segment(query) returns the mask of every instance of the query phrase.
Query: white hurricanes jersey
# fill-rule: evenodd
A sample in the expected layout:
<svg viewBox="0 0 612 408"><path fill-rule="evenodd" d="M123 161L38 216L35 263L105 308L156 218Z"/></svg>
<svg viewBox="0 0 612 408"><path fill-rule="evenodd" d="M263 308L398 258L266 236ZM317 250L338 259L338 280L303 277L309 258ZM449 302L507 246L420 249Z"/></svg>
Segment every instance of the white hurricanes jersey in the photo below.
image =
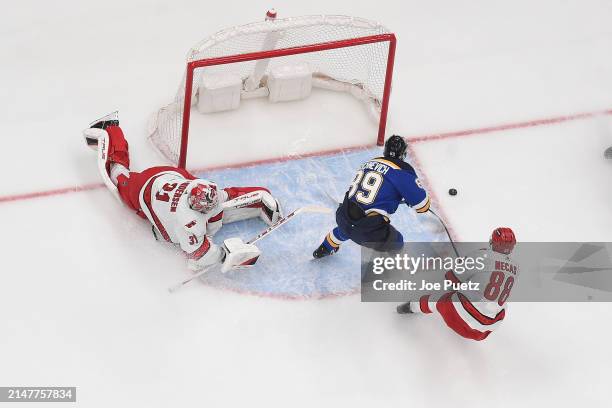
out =
<svg viewBox="0 0 612 408"><path fill-rule="evenodd" d="M468 255L475 259L480 257L484 259L484 269L477 271L466 272L461 274L448 271L445 279L457 282L471 282L477 284L478 289L460 290L449 295L459 315L473 328L480 330L493 330L504 318L506 305L519 274L519 268L509 256L487 249L481 249Z"/></svg>
<svg viewBox="0 0 612 408"><path fill-rule="evenodd" d="M216 208L205 214L191 209L188 201L189 191L197 184L217 185L207 180L197 179L190 180L173 171L165 171L152 176L143 186L139 195L141 209L159 233L167 241L179 245L189 258L198 259L210 252L214 252L217 256L221 251L207 237L215 234L221 226L223 215L221 204L227 200L227 193L223 190L218 190L219 201Z"/></svg>

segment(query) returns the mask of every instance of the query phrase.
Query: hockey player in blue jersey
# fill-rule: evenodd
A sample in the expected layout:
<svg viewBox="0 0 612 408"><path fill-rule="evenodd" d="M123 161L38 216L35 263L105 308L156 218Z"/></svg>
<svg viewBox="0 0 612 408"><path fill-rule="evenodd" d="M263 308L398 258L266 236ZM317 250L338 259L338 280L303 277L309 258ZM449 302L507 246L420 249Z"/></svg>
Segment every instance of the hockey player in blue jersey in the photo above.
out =
<svg viewBox="0 0 612 408"><path fill-rule="evenodd" d="M403 235L391 225L389 216L395 212L400 204L404 202L420 213L428 212L430 205L430 200L427 193L420 183L414 169L405 160L407 145L402 137L394 135L385 142L383 157L374 158L364 163L357 172L351 185L336 213L337 226L325 238L322 243L313 253L314 258L321 258L335 253L339 250L341 243L350 239L357 244L380 251L399 249L403 243Z"/></svg>

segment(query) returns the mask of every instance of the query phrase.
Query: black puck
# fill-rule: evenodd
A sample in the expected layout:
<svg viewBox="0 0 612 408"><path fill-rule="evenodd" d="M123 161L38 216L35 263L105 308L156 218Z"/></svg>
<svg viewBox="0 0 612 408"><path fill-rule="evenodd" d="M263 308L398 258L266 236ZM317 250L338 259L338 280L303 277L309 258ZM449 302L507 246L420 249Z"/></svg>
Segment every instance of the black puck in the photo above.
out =
<svg viewBox="0 0 612 408"><path fill-rule="evenodd" d="M453 196L457 195L457 190L455 188L451 188L451 190L450 188L448 192L449 194L449 195Z"/></svg>

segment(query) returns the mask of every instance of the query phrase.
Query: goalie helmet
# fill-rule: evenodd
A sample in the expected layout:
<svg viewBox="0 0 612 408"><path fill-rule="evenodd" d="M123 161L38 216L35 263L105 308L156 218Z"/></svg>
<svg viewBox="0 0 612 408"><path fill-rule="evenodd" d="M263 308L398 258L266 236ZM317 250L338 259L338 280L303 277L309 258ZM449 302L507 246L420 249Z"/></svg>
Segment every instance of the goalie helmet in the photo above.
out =
<svg viewBox="0 0 612 408"><path fill-rule="evenodd" d="M188 199L190 208L196 211L207 213L217 206L218 200L217 187L213 184L206 184L198 183L190 190Z"/></svg>
<svg viewBox="0 0 612 408"><path fill-rule="evenodd" d="M384 151L384 156L386 157L395 158L400 160L404 160L406 156L407 146L406 142L402 137L397 135L393 135L385 142Z"/></svg>
<svg viewBox="0 0 612 408"><path fill-rule="evenodd" d="M511 253L514 248L516 243L516 239L514 233L511 228L503 227L499 227L494 230L491 237L489 242L492 250L496 252L502 253L507 255Z"/></svg>

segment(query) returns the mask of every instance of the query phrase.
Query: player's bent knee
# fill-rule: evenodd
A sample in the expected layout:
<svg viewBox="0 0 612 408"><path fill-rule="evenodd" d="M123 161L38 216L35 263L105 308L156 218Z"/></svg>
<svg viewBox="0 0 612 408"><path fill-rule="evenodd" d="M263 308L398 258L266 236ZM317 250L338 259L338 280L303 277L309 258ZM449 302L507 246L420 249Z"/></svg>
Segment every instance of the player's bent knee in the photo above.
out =
<svg viewBox="0 0 612 408"><path fill-rule="evenodd" d="M447 326L459 335L467 339L478 341L481 341L487 338L492 331L488 330L484 332L473 328L459 315L455 308L454 303L443 297L437 304L436 307Z"/></svg>

